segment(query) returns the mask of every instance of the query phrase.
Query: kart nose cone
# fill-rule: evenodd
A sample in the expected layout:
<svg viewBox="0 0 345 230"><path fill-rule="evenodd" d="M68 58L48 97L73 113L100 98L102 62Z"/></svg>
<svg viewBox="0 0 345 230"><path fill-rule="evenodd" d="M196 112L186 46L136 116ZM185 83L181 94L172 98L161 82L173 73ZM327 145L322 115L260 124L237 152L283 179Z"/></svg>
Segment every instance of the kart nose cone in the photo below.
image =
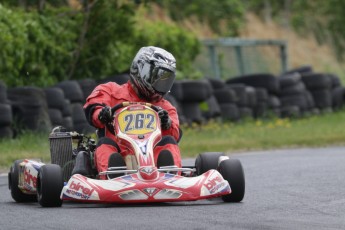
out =
<svg viewBox="0 0 345 230"><path fill-rule="evenodd" d="M159 173L156 167L150 167L144 166L139 169L139 173L142 178L142 179L147 180L153 180L158 178L159 174Z"/></svg>

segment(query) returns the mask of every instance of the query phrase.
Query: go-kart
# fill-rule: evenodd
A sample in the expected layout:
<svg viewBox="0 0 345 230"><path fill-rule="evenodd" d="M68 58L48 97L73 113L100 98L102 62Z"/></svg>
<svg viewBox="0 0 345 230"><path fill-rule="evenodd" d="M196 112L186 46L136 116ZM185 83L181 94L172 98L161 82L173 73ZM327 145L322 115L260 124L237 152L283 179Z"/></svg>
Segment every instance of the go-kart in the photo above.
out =
<svg viewBox="0 0 345 230"><path fill-rule="evenodd" d="M65 139L77 140L77 147L69 151L70 146L57 148L56 153L51 149L52 164L45 164L41 162L27 159L15 161L8 175L9 185L13 199L18 202L24 202L37 200L42 207L56 207L61 206L64 200L84 202L103 203L139 203L162 202L191 201L220 197L226 202L241 202L244 196L245 188L244 174L240 160L232 159L220 152L211 152L199 154L195 162L195 166L178 167L174 165L155 166L153 150L162 137L159 117L157 113L159 108L149 103L122 102L111 109L114 119L111 125L116 137L116 142L130 150L130 154L123 156L118 153L112 154L108 171L96 172L94 165L93 158L96 145L94 140L81 134L73 132L65 132L60 129L54 131L51 135L55 135L53 141ZM115 159L124 161L124 165L112 167L111 163ZM68 160L56 161L56 155L67 155ZM99 176L108 178L100 181ZM71 166L75 167L72 171L68 170Z"/></svg>

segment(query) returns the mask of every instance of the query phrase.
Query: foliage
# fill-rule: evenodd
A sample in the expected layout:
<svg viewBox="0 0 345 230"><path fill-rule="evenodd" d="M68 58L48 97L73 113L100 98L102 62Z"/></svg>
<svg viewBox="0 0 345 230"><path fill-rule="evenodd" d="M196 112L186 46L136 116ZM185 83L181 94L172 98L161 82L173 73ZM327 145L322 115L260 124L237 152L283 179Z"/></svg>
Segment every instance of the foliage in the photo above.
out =
<svg viewBox="0 0 345 230"><path fill-rule="evenodd" d="M233 36L238 35L238 32L243 20L244 8L241 0L221 0L217 1L211 0L187 1L183 0L157 0L153 1L160 5L169 10L171 16L174 20L178 21L192 16L196 16L201 22L205 22L217 33L222 36ZM225 29L222 30L221 23L225 21Z"/></svg>
<svg viewBox="0 0 345 230"><path fill-rule="evenodd" d="M2 0L1 3L7 6L12 6L12 7L16 6L20 6L26 9L33 8L37 8L40 2L44 2L45 5L46 3L47 5L48 1L42 0ZM66 6L67 4L67 0L49 0L49 5L56 6Z"/></svg>
<svg viewBox="0 0 345 230"><path fill-rule="evenodd" d="M304 35L313 34L317 41L321 44L326 43L333 46L335 53L339 60L343 61L345 53L345 30L342 28L345 21L345 2L342 0L327 0L329 1L319 0L308 1L304 0L286 0L282 1L270 0L246 0L246 5L248 10L253 11L259 14L263 14L263 11L269 12L272 18L283 20L294 28L299 34Z"/></svg>
<svg viewBox="0 0 345 230"><path fill-rule="evenodd" d="M140 0L133 1L111 0L78 1L84 4L74 8L68 7L67 0L39 1L29 0L4 0L0 6L0 78L9 86L32 85L47 86L63 80L89 78L99 79L128 70L134 55L141 46L153 45L162 47L173 53L177 60L178 76L191 78L200 76L192 67L193 60L200 51L201 46L196 36L180 27L179 22L191 18L196 18L208 24L218 36L233 36L238 33L246 11L253 11L259 14L265 12L274 19L279 20L292 27L301 34L313 33L319 42L332 44L339 60L344 59L345 49L345 32L342 28L345 20L345 2L341 0L334 0L324 1L286 0L282 1L270 0L222 0L218 1L210 0L189 1L179 0ZM155 3L164 8L164 12L168 12L175 21L166 22L149 20L144 17L136 18L139 6L151 7ZM39 8L39 3L45 3L43 8Z"/></svg>
<svg viewBox="0 0 345 230"><path fill-rule="evenodd" d="M133 4L119 4L119 1L115 0L99 0L92 8L90 12L90 16L87 23L87 29L84 42L82 45L81 50L80 60L78 60L76 71L73 75L74 78L83 78L92 77L98 79L105 76L124 71L129 68L131 60L134 56L133 52L133 42L134 8Z"/></svg>
<svg viewBox="0 0 345 230"><path fill-rule="evenodd" d="M136 41L135 43L138 49L143 46L150 45L157 46L167 50L173 54L176 59L177 69L187 75L189 74L193 74L192 63L196 56L199 52L200 48L200 43L196 36L189 33L176 25L172 24L167 24L162 22L142 21L137 27L135 37Z"/></svg>
<svg viewBox="0 0 345 230"><path fill-rule="evenodd" d="M73 30L67 29L75 27L74 21L78 21L78 18L76 18L61 14L66 12L66 9L61 9L57 12L47 12L50 16L33 12L25 12L19 9L11 10L0 5L0 46L2 47L0 50L0 75L9 86L29 85L33 84L43 86L51 84L59 80L62 80L65 75L65 64L71 60L71 51L74 47L74 41L77 35Z"/></svg>
<svg viewBox="0 0 345 230"><path fill-rule="evenodd" d="M178 69L186 73L192 72L191 64L198 52L200 44L195 36L174 25L168 25L161 22L135 22L135 13L136 5L132 2L126 2L115 0L98 0L86 7L79 9L47 6L43 12L38 12L35 8L25 11L21 8L9 8L0 5L0 44L2 48L0 52L0 76L9 87L25 85L50 86L61 80L91 78L98 79L128 70L134 56L141 46L153 45L163 47L174 54L178 62Z"/></svg>

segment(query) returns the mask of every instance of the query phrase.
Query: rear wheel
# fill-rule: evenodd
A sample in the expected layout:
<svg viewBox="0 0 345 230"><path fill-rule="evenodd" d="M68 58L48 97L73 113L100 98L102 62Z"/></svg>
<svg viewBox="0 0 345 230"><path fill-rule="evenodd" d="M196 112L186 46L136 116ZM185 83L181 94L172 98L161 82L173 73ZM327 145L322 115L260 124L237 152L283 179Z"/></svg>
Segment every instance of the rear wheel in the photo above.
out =
<svg viewBox="0 0 345 230"><path fill-rule="evenodd" d="M218 171L220 172L224 179L228 181L230 185L232 192L231 194L226 195L222 196L223 201L228 202L238 202L242 201L243 198L245 193L245 180L244 173L241 162L239 160L235 159L228 159L223 161L222 161L219 166Z"/></svg>
<svg viewBox="0 0 345 230"><path fill-rule="evenodd" d="M48 164L41 167L38 177L37 186L37 197L39 204L43 207L60 207L62 204L62 199L61 201L60 196L64 183L63 176L61 168L59 165L52 164Z"/></svg>
<svg viewBox="0 0 345 230"><path fill-rule="evenodd" d="M11 167L10 171L8 174L8 180L9 188L11 191L11 195L13 199L17 202L32 202L36 201L36 197L35 195L27 194L23 193L18 186L19 182L20 163L24 161L22 160L16 160Z"/></svg>
<svg viewBox="0 0 345 230"><path fill-rule="evenodd" d="M206 172L211 169L217 169L218 167L218 160L220 156L224 156L224 153L220 152L206 152L198 155L195 162L196 171L197 175L200 175Z"/></svg>

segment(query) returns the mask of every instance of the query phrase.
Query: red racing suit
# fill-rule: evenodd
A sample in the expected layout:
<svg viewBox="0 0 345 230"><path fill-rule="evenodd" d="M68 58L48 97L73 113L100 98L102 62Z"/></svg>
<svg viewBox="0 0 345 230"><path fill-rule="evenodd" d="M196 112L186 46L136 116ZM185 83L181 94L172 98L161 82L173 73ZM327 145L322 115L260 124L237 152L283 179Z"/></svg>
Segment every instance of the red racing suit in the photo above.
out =
<svg viewBox="0 0 345 230"><path fill-rule="evenodd" d="M130 82L120 85L110 81L109 83L98 85L88 97L84 106L84 110L87 118L90 124L99 129L104 129L105 127L97 117L104 106L108 106L112 107L118 104L126 101L135 102L148 102L138 97ZM167 100L163 99L160 101L152 104L159 106L167 111L172 122L171 127L167 130L162 130L163 141L164 136L170 136L173 142L170 141L158 143L154 150L154 158L156 165L159 153L163 150L169 150L172 154L176 166L181 167L181 158L179 149L177 143L180 137L179 121L176 109ZM115 135L106 129L105 133L106 141L100 142L98 144L95 153L95 164L98 171L99 172L107 170L108 166L108 161L111 154L115 152L120 152L124 157L127 153L125 149L116 143L115 142Z"/></svg>

